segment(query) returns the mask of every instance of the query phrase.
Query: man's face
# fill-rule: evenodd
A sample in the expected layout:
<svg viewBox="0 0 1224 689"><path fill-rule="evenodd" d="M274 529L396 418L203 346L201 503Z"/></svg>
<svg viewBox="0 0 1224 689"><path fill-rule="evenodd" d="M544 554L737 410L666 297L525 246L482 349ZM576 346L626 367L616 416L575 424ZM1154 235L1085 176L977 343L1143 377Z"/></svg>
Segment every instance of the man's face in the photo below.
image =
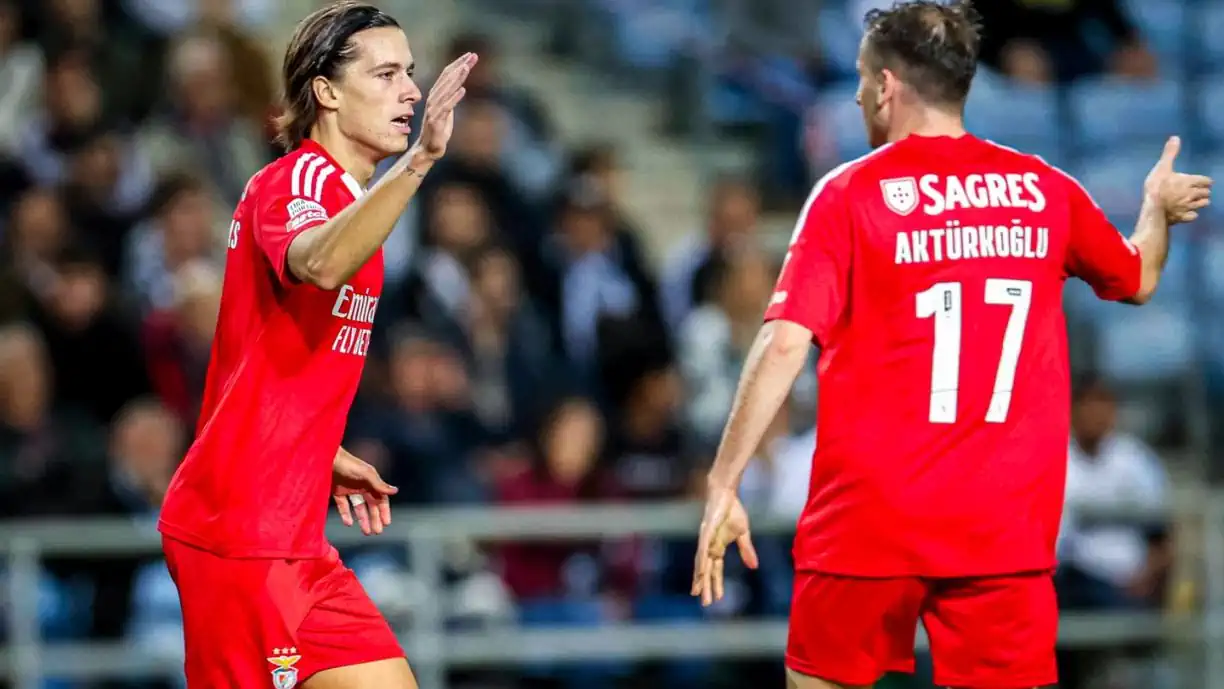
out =
<svg viewBox="0 0 1224 689"><path fill-rule="evenodd" d="M860 77L856 100L862 111L869 144L873 149L887 143L890 113L890 102L896 87L893 75L886 70L874 71L871 66L873 62L869 58L869 49L866 38L864 38L856 65Z"/></svg>
<svg viewBox="0 0 1224 689"><path fill-rule="evenodd" d="M380 27L360 32L352 37L357 47L356 58L346 66L338 81L315 85L331 92L326 102L337 109L341 130L345 135L372 151L380 158L403 152L408 147L413 106L421 99L421 92L413 79L414 59L404 32L396 27Z"/></svg>
<svg viewBox="0 0 1224 689"><path fill-rule="evenodd" d="M1083 442L1098 442L1114 429L1117 418L1117 407L1115 399L1107 390L1092 390L1085 393L1073 409L1072 422L1075 433Z"/></svg>

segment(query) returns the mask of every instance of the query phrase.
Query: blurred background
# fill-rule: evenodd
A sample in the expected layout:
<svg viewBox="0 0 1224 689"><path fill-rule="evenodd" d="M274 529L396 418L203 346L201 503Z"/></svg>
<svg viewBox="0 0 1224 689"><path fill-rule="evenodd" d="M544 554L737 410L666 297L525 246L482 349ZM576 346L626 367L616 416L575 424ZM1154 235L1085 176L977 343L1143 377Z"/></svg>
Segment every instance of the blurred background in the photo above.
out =
<svg viewBox="0 0 1224 689"><path fill-rule="evenodd" d="M883 3L868 0L385 0L410 35L426 88L441 65L469 49L481 53L447 158L435 168L387 245L387 284L363 388L351 416L346 446L401 487L396 524L377 541L335 532L347 560L399 630L424 689L527 687L780 687L790 575L789 530L805 501L817 392L810 375L801 382L744 481L765 565L759 572L731 571L727 600L703 613L687 596L699 491L796 214L814 178L866 150L853 73L862 13ZM0 0L0 514L0 677L15 689L181 687L181 631L175 590L159 557L155 521L161 496L194 426L218 304L228 218L248 177L278 154L268 143L281 52L294 23L319 3L312 0ZM1166 277L1154 302L1142 309L1097 303L1083 285L1070 284L1065 295L1077 374L1061 571L1064 687L1224 687L1224 501L1218 492L1223 384L1224 204L1194 225L1178 227ZM1143 178L1170 133L1184 136L1183 167L1224 177L1224 0L981 0L986 42L967 117L976 134L1040 154L1079 177L1127 233ZM887 687L929 687L922 658L917 678L888 678Z"/></svg>

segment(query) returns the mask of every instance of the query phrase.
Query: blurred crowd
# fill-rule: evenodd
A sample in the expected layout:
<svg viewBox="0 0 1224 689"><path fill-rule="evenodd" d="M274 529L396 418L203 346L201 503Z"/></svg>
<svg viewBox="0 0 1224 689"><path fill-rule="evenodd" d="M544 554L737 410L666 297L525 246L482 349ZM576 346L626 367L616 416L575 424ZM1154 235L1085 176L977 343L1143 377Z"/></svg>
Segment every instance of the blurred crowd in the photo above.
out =
<svg viewBox="0 0 1224 689"><path fill-rule="evenodd" d="M623 171L615 144L600 141L572 150L559 143L544 103L500 68L495 40L464 33L425 63L438 66L469 50L480 54L447 157L433 170L387 245L387 279L364 383L351 415L346 446L398 486L400 506L568 504L695 498L727 415L742 362L770 294L778 258L763 250L760 190L751 181L728 176L709 186L704 226L692 229L657 268L644 254L635 220L625 212ZM228 217L250 175L280 153L269 144L268 117L275 110L275 57L266 53L265 33L277 9L272 1L203 0L197 5L150 0L0 0L0 510L3 517L124 516L153 527L162 494L195 426L219 299ZM704 614L688 597L692 543L641 538L600 543L470 544L449 557L450 621L588 625L619 620L699 620ZM181 654L175 590L159 559L50 559L39 609L47 639L129 639L144 644L151 654ZM1166 530L1080 524L1068 528L1067 551L1075 560L1069 606L1143 608L1159 600L1170 562ZM1071 499L1091 504L1134 494L1163 505L1166 479L1152 448L1115 430L1113 394L1102 380L1081 386ZM743 489L754 509L793 519L805 501L816 391L809 373L769 433ZM762 574L733 570L727 600L707 615L785 614L790 591L789 544L764 538ZM400 549L375 545L346 554L380 604L392 611L405 607L411 568ZM532 676L590 688L627 676L627 668L596 665L573 669L529 668ZM654 669L668 686L706 686L710 664L677 662Z"/></svg>

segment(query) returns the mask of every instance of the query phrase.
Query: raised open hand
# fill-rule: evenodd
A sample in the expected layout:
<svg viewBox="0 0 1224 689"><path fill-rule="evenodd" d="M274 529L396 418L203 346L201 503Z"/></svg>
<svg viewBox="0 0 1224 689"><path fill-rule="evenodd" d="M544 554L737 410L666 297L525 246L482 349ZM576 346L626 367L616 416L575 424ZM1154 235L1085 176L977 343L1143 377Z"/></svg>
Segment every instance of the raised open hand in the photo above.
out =
<svg viewBox="0 0 1224 689"><path fill-rule="evenodd" d="M474 53L467 53L448 65L441 73L427 95L421 134L417 144L418 149L431 159L436 160L444 156L454 128L454 110L466 93L464 86L467 77L479 57Z"/></svg>

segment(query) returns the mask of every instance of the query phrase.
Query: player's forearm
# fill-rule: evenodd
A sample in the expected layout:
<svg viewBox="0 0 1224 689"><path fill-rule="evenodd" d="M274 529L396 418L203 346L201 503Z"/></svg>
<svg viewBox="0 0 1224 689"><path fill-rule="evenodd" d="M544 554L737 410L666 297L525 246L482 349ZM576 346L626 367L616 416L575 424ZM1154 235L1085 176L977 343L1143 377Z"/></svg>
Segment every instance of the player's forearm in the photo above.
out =
<svg viewBox="0 0 1224 689"><path fill-rule="evenodd" d="M1131 243L1138 249L1141 260L1141 278L1139 291L1129 302L1137 304L1143 304L1150 300L1156 289L1167 260L1169 245L1169 221L1164 208L1158 199L1146 197L1139 213L1134 232L1130 238Z"/></svg>
<svg viewBox="0 0 1224 689"><path fill-rule="evenodd" d="M811 346L812 332L797 324L780 320L765 324L753 344L744 367L729 418L708 481L711 487L736 490L747 465L786 398L807 359Z"/></svg>
<svg viewBox="0 0 1224 689"><path fill-rule="evenodd" d="M409 202L416 194L433 161L421 154L410 153L397 162L370 191L339 214L322 225L305 231L293 240L288 253L288 267L298 279L328 290L338 289L377 252L386 240Z"/></svg>

